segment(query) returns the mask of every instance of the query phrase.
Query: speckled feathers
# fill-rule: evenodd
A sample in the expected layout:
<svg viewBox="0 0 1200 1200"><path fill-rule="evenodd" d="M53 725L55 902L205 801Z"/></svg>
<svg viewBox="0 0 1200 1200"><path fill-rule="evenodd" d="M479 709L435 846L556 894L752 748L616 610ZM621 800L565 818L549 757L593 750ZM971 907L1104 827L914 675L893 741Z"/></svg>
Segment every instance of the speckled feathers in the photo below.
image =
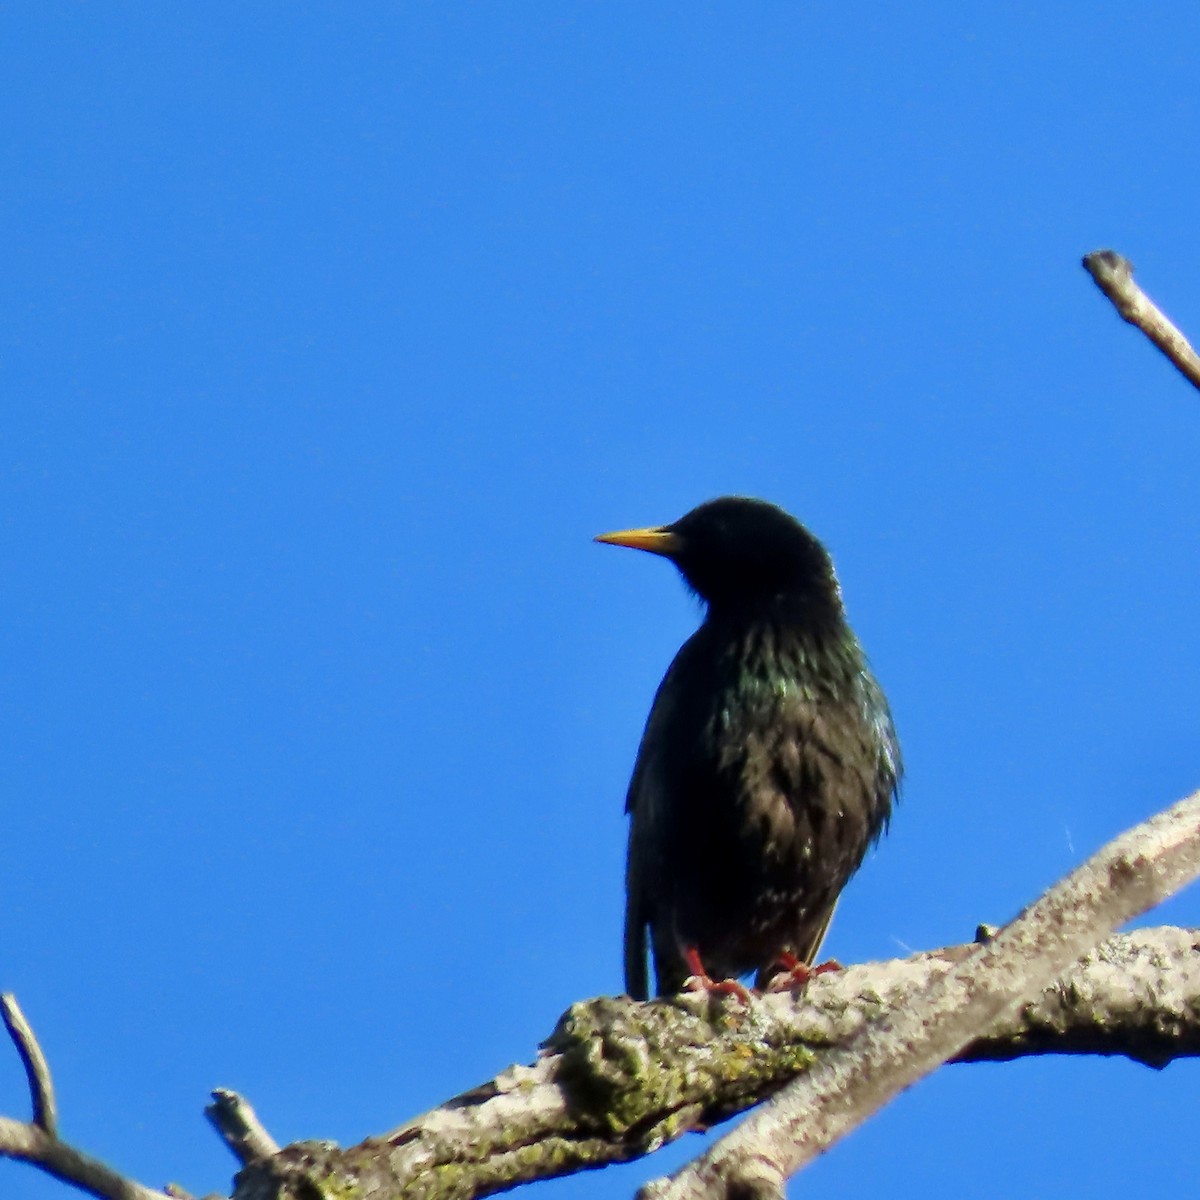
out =
<svg viewBox="0 0 1200 1200"><path fill-rule="evenodd" d="M888 820L901 772L899 750L887 703L845 618L832 563L819 541L785 512L761 501L729 497L707 502L669 526L602 536L604 540L669 556L707 606L703 623L677 654L657 692L639 750L626 804L631 817L626 879L625 982L630 995L647 996L646 943L649 934L659 995L677 992L689 973L684 952L694 948L710 975L721 979L756 971L764 979L785 954L809 963L816 953L839 894Z"/></svg>

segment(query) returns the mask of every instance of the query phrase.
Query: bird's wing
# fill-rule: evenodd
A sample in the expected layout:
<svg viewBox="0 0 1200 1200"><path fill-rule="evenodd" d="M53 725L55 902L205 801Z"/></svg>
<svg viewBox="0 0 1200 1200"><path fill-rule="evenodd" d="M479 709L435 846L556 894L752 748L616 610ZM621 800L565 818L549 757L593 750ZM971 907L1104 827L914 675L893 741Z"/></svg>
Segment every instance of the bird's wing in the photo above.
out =
<svg viewBox="0 0 1200 1200"><path fill-rule="evenodd" d="M678 806L679 744L689 744L695 737L694 728L701 719L701 710L696 708L694 687L689 684L695 673L697 635L693 635L680 648L654 696L625 799L625 810L629 815L629 854L625 861L625 992L641 1001L649 996L647 957L647 930L654 932L655 973L660 982L679 965L681 971L683 959L674 951L675 965L665 947L673 943L671 902L663 892L668 886L663 856L662 829L673 804Z"/></svg>
<svg viewBox="0 0 1200 1200"><path fill-rule="evenodd" d="M663 761L663 748L669 744L668 727L674 722L680 693L678 664L684 656L682 650L667 672L657 691L640 744L627 795L625 809L630 818L626 871L626 900L624 938L624 968L626 992L635 999L648 999L647 931L657 920L652 904L661 887L660 838L665 781L664 776L670 773Z"/></svg>
<svg viewBox="0 0 1200 1200"><path fill-rule="evenodd" d="M661 801L661 766L656 749L667 706L659 689L640 744L624 807L630 818L626 866L626 901L624 935L624 971L626 992L635 999L648 999L647 931L653 917L651 909L654 892L655 861L658 853L656 831Z"/></svg>
<svg viewBox="0 0 1200 1200"><path fill-rule="evenodd" d="M647 940L648 916L645 903L645 874L635 824L631 821L626 868L626 899L624 933L624 976L626 993L635 999L647 999L649 995L647 957Z"/></svg>

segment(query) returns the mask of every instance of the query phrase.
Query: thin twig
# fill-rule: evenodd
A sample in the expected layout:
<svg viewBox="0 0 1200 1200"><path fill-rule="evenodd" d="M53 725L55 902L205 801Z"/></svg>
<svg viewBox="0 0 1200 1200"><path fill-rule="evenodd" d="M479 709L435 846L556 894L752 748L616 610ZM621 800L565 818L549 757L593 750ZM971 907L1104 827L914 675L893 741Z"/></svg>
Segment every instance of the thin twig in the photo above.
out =
<svg viewBox="0 0 1200 1200"><path fill-rule="evenodd" d="M1114 305L1122 318L1140 329L1196 388L1200 389L1200 357L1182 333L1145 294L1133 279L1133 264L1113 250L1101 250L1086 254L1081 262L1097 285Z"/></svg>
<svg viewBox="0 0 1200 1200"><path fill-rule="evenodd" d="M102 1162L87 1155L57 1138L52 1138L36 1125L0 1117L0 1151L4 1156L29 1162L62 1181L103 1200L170 1200L166 1194L146 1187L119 1174Z"/></svg>
<svg viewBox="0 0 1200 1200"><path fill-rule="evenodd" d="M37 1039L13 995L0 995L0 1014L23 1063L29 1083L33 1109L33 1120L26 1122L0 1117L0 1156L29 1162L62 1181L103 1200L171 1200L165 1193L153 1190L125 1177L58 1138L56 1109L50 1071Z"/></svg>
<svg viewBox="0 0 1200 1200"><path fill-rule="evenodd" d="M0 996L0 1014L22 1061L27 1077L33 1109L33 1123L51 1138L57 1137L57 1112L52 1080L49 1068L41 1048L14 995L6 993Z"/></svg>
<svg viewBox="0 0 1200 1200"><path fill-rule="evenodd" d="M228 1089L219 1088L212 1091L213 1103L205 1107L205 1114L222 1140L242 1165L272 1156L278 1152L280 1147L263 1126L252 1106L238 1093Z"/></svg>
<svg viewBox="0 0 1200 1200"><path fill-rule="evenodd" d="M960 965L935 981L917 1001L869 1026L845 1049L833 1052L674 1177L649 1183L639 1195L656 1200L706 1200L733 1195L782 1196L784 1181L903 1090L953 1056L1043 988L1109 932L1200 875L1200 791L1111 842L990 940L978 946Z"/></svg>

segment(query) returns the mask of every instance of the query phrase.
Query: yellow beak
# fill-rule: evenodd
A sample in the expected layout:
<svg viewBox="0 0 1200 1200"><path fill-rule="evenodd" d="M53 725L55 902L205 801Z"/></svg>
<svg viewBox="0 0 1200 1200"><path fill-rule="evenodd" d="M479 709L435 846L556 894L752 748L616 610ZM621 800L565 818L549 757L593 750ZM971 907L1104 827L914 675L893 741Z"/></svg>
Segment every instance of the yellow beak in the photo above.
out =
<svg viewBox="0 0 1200 1200"><path fill-rule="evenodd" d="M678 552L681 543L677 535L665 527L651 527L606 533L596 536L594 540L598 542L642 550L669 557Z"/></svg>

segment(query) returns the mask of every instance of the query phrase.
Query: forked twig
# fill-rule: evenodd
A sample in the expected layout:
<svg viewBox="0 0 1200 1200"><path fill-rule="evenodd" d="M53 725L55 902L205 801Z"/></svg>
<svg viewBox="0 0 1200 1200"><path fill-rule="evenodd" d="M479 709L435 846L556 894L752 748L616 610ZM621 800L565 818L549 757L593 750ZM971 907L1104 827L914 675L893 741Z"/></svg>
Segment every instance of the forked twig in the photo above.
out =
<svg viewBox="0 0 1200 1200"><path fill-rule="evenodd" d="M22 1061L27 1076L33 1109L33 1124L45 1132L51 1138L57 1137L57 1114L53 1085L48 1065L39 1044L14 995L7 993L0 996L0 1014Z"/></svg>
<svg viewBox="0 0 1200 1200"><path fill-rule="evenodd" d="M167 1194L146 1187L117 1173L105 1164L76 1149L57 1136L57 1119L53 1088L48 1064L37 1040L14 996L5 993L0 999L0 1014L25 1067L33 1109L33 1118L29 1123L0 1117L0 1155L29 1162L57 1178L103 1200L171 1200Z"/></svg>

